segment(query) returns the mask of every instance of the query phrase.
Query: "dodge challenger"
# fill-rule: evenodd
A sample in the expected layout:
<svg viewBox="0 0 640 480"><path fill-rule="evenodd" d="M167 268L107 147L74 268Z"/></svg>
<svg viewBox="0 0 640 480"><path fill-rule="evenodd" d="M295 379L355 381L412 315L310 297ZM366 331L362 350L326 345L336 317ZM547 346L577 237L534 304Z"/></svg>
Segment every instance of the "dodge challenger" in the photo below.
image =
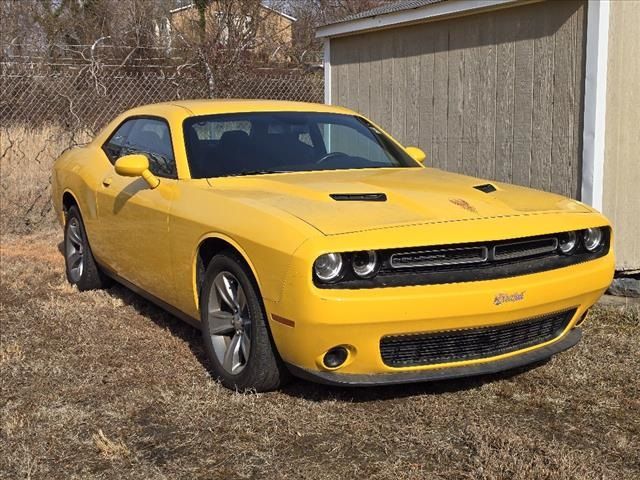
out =
<svg viewBox="0 0 640 480"><path fill-rule="evenodd" d="M87 145L66 151L54 164L52 186L54 207L63 228L67 280L81 290L102 288L115 279L201 330L212 373L226 388L265 391L278 388L293 375L328 384L363 386L436 380L497 372L539 362L575 345L581 338L580 324L613 278L612 228L604 216L579 201L522 187L427 168L422 149L402 146L375 123L349 109L309 103L236 100L192 100L144 106L122 113Z"/></svg>

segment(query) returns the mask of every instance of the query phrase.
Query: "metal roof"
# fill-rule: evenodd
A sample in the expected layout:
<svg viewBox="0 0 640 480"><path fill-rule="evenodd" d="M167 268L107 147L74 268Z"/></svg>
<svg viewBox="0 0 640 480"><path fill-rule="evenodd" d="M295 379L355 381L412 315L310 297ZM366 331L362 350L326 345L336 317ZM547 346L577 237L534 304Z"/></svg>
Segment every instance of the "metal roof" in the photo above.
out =
<svg viewBox="0 0 640 480"><path fill-rule="evenodd" d="M369 10L354 14L348 16L336 21L330 22L324 25L330 25L382 15L418 8L428 5L444 2L449 0L403 0L392 3L389 3Z"/></svg>
<svg viewBox="0 0 640 480"><path fill-rule="evenodd" d="M338 21L318 27L316 31L316 38L327 38L392 27L419 22L429 19L443 18L480 12L498 8L504 8L530 2L537 2L543 0L403 0L398 2L388 4L357 14L348 16Z"/></svg>

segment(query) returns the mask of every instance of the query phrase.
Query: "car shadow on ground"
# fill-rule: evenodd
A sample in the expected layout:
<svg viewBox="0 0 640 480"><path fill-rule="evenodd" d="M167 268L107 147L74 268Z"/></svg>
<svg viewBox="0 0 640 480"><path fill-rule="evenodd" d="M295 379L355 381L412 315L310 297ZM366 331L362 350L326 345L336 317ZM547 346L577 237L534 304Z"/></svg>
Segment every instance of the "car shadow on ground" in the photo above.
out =
<svg viewBox="0 0 640 480"><path fill-rule="evenodd" d="M283 392L291 396L317 402L328 401L340 401L362 403L398 399L416 396L433 395L438 395L446 393L453 393L480 388L485 384L509 379L542 365L549 360L546 360L526 366L495 374L483 375L465 378L393 385L357 387L344 387L323 385L297 379L282 389Z"/></svg>
<svg viewBox="0 0 640 480"><path fill-rule="evenodd" d="M480 388L485 384L509 379L545 364L549 360L544 360L533 364L499 373L465 378L427 382L383 386L347 387L329 386L295 378L279 391L289 396L316 402L329 401L339 401L363 403L397 399L415 396L436 395ZM122 301L125 305L130 306L140 315L149 319L160 327L186 343L195 357L207 371L211 374L208 360L202 342L200 330L184 322L121 284L115 283L107 290L108 294ZM64 244L60 243L58 247L62 254Z"/></svg>
<svg viewBox="0 0 640 480"><path fill-rule="evenodd" d="M422 395L435 395L479 388L484 384L509 379L547 362L543 361L528 366L494 374L458 379L396 385L359 387L342 387L323 385L296 378L280 390L284 394L294 397L316 402L328 401L371 402L396 399ZM204 368L211 373L199 330L163 310L132 291L123 286L117 284L109 289L109 294L123 301L126 305L130 305L141 315L151 320L160 327L169 331L173 335L187 343L191 351Z"/></svg>

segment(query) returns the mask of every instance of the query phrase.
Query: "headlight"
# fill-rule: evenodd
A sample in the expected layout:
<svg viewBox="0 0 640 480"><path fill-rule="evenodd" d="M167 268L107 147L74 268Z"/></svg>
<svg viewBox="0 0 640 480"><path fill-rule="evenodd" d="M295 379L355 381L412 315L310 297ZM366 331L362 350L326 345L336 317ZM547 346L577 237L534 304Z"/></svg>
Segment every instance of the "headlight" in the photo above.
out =
<svg viewBox="0 0 640 480"><path fill-rule="evenodd" d="M377 259L377 255L375 251L368 251L358 252L352 255L352 267L355 274L361 278L368 278L375 274L378 264Z"/></svg>
<svg viewBox="0 0 640 480"><path fill-rule="evenodd" d="M577 236L575 232L571 231L572 232L564 232L559 235L559 246L562 253L567 254L571 253L575 250L577 243Z"/></svg>
<svg viewBox="0 0 640 480"><path fill-rule="evenodd" d="M583 233L583 242L586 249L591 252L595 251L602 244L603 236L602 229L598 228L587 228Z"/></svg>
<svg viewBox="0 0 640 480"><path fill-rule="evenodd" d="M324 282L331 282L337 280L342 273L343 265L342 255L338 253L327 253L329 254L324 254L317 258L314 264L314 272L318 279Z"/></svg>

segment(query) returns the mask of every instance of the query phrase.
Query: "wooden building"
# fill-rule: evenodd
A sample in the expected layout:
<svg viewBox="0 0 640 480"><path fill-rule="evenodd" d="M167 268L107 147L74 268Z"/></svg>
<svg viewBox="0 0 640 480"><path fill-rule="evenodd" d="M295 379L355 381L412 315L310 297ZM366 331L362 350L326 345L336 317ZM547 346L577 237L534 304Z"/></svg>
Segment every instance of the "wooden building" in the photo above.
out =
<svg viewBox="0 0 640 480"><path fill-rule="evenodd" d="M640 2L580 0L405 0L365 12L319 28L317 36L325 39L325 102L351 107L370 117L407 145L417 145L427 152L427 162L434 167L560 193L584 201L603 211L614 222L619 270L640 270L640 43Z"/></svg>

